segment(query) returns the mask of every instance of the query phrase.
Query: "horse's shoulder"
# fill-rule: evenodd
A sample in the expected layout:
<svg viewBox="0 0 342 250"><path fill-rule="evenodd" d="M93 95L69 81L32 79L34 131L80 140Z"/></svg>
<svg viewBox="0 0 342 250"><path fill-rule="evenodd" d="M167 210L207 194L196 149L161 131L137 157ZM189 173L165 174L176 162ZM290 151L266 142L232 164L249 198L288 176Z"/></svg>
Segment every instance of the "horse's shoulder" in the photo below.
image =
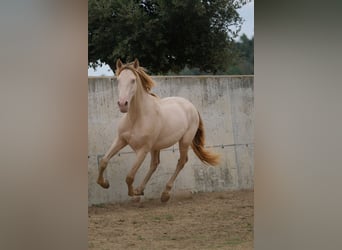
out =
<svg viewBox="0 0 342 250"><path fill-rule="evenodd" d="M128 118L126 117L128 117L126 113L125 115L120 118L118 122L118 126L117 127L119 132L122 131L126 130L130 125L130 122Z"/></svg>

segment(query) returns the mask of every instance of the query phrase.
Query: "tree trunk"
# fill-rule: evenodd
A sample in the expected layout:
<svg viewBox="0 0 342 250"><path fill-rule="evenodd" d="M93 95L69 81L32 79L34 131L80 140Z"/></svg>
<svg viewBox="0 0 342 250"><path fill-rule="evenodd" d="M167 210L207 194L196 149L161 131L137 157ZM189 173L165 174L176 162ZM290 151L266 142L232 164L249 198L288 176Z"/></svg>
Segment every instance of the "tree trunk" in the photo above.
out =
<svg viewBox="0 0 342 250"><path fill-rule="evenodd" d="M109 67L110 67L114 74L115 75L116 66L116 62L108 62L110 63L106 62L106 65L107 63Z"/></svg>

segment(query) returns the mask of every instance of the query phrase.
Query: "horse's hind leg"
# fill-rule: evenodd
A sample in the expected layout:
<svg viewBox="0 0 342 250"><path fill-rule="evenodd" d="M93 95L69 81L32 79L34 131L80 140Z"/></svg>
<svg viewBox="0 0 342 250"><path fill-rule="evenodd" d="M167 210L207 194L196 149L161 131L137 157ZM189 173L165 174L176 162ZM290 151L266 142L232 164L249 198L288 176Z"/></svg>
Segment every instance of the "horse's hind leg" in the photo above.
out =
<svg viewBox="0 0 342 250"><path fill-rule="evenodd" d="M166 202L169 200L170 196L170 194L169 193L173 186L174 182L177 177L179 173L183 168L185 164L188 160L188 155L187 157L189 145L187 144L182 144L180 141L179 145L180 157L178 161L176 169L174 173L170 179L167 183L165 188L162 194L161 199L162 202Z"/></svg>
<svg viewBox="0 0 342 250"><path fill-rule="evenodd" d="M160 152L159 150L157 151L151 151L151 161L149 170L146 175L144 179L140 185L135 191L135 195L144 195L144 190L147 183L151 177L152 175L155 171L157 167L160 162Z"/></svg>
<svg viewBox="0 0 342 250"><path fill-rule="evenodd" d="M97 181L98 184L104 188L109 188L109 184L108 180L105 180L103 176L103 172L104 172L110 159L121 149L127 145L127 143L123 140L119 138L116 138L111 146L104 156L101 160L99 164L99 173Z"/></svg>

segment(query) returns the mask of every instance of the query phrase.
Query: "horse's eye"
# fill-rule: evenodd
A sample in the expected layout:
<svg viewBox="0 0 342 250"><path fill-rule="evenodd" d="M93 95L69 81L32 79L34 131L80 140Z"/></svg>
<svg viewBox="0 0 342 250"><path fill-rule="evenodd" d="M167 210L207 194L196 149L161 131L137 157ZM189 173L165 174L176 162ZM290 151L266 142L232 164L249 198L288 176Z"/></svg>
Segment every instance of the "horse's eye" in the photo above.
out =
<svg viewBox="0 0 342 250"><path fill-rule="evenodd" d="M131 84L134 84L135 83L135 79L131 79Z"/></svg>

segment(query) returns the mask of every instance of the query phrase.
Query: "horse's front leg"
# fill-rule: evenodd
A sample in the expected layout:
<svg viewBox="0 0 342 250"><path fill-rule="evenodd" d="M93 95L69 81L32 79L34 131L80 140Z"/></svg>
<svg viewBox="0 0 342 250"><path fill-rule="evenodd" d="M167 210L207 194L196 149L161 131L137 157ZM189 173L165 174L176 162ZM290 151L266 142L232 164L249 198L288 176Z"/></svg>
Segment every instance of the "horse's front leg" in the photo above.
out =
<svg viewBox="0 0 342 250"><path fill-rule="evenodd" d="M144 190L147 183L157 168L157 167L160 162L160 151L158 150L156 151L151 151L151 161L149 170L146 175L144 179L140 185L135 191L135 195L144 195Z"/></svg>
<svg viewBox="0 0 342 250"><path fill-rule="evenodd" d="M105 188L109 188L109 184L108 180L105 180L103 176L103 173L107 166L110 159L120 150L127 145L126 141L120 138L116 138L111 146L104 156L101 160L99 164L99 173L98 177L97 182L101 187Z"/></svg>
<svg viewBox="0 0 342 250"><path fill-rule="evenodd" d="M126 178L126 182L128 187L128 195L130 196L134 196L135 194L133 187L134 178L136 174L136 173L144 160L146 156L148 151L143 150L139 150L138 152L137 150L137 157L134 164Z"/></svg>

